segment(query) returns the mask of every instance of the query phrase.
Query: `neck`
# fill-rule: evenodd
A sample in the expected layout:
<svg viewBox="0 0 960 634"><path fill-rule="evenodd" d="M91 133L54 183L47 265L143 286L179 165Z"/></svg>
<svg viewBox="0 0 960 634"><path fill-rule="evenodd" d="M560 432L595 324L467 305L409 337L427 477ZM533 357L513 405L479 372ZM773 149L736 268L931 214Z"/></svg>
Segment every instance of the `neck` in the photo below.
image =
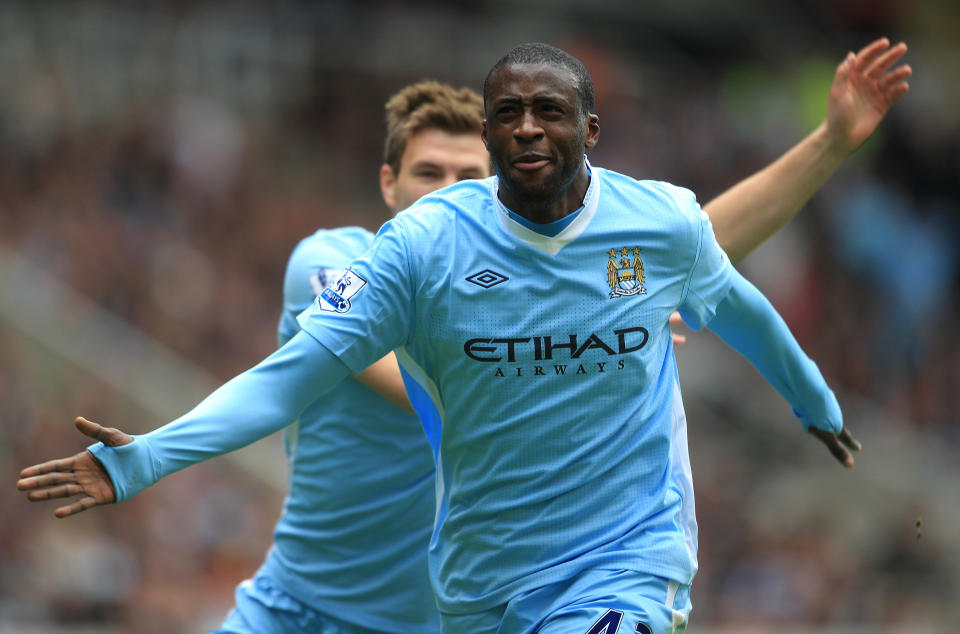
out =
<svg viewBox="0 0 960 634"><path fill-rule="evenodd" d="M590 177L585 163L582 162L579 169L570 181L562 186L557 194L553 198L542 199L520 198L503 186L503 180L498 190L498 198L507 208L521 216L535 223L544 224L556 221L574 212L582 206L590 181Z"/></svg>

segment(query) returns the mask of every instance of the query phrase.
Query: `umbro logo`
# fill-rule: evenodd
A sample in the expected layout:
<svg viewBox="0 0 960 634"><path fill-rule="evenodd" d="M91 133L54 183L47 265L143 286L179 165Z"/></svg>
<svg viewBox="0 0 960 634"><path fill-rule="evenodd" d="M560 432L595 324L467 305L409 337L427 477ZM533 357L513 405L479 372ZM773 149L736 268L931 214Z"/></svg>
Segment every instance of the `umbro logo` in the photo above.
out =
<svg viewBox="0 0 960 634"><path fill-rule="evenodd" d="M466 281L470 282L483 288L490 288L509 280L510 279L506 276L489 269L485 269L466 278Z"/></svg>

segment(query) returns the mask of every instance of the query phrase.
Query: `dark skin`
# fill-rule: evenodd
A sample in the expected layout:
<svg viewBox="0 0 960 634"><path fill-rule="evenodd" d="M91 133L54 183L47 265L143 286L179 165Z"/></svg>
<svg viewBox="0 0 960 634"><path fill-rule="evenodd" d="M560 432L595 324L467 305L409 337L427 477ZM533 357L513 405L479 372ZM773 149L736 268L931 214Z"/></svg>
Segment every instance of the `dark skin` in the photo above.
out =
<svg viewBox="0 0 960 634"><path fill-rule="evenodd" d="M589 177L583 153L595 145L599 136L599 120L596 114L583 112L574 76L567 70L543 64L522 64L503 67L490 78L486 117L481 134L501 183L499 198L507 208L534 222L547 223L563 218L581 206L589 184Z"/></svg>
<svg viewBox="0 0 960 634"><path fill-rule="evenodd" d="M41 501L52 499L83 496L73 502L56 508L54 515L59 518L67 517L100 505L113 503L116 498L113 483L105 470L89 451L85 450L67 458L53 460L23 469L16 486L19 490L28 492L27 496L30 501ZM74 422L79 431L95 441L100 441L109 446L120 446L133 442L133 438L127 434L114 428L105 428L82 417L77 417Z"/></svg>

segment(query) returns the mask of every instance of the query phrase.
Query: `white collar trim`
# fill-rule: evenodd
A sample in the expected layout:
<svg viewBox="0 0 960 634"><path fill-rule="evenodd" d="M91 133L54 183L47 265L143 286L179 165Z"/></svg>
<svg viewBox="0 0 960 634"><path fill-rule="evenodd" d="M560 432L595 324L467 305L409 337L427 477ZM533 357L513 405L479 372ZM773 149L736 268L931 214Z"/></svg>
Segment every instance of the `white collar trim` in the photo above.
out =
<svg viewBox="0 0 960 634"><path fill-rule="evenodd" d="M584 198L584 205L578 216L566 227L555 236L546 236L532 230L513 219L507 209L498 198L499 179L494 177L492 185L492 195L496 205L497 217L502 227L510 234L533 247L552 255L556 255L561 249L581 235L586 229L596 212L598 205L598 198L600 175L599 170L590 167L591 180ZM590 165L585 156L586 164Z"/></svg>

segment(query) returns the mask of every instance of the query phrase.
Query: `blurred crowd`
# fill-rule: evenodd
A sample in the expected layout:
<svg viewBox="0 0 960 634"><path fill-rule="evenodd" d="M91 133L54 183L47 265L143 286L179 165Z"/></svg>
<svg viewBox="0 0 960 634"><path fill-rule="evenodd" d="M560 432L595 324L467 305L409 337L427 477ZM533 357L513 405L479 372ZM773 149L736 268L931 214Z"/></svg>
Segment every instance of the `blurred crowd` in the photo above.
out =
<svg viewBox="0 0 960 634"><path fill-rule="evenodd" d="M285 260L298 240L317 228L353 224L375 229L387 217L376 187L382 129L382 103L392 91L425 73L421 61L344 69L324 58L321 45L277 67L268 92L226 96L196 83L168 93L125 93L122 85L80 94L61 56L36 52L53 45L49 19L20 5L0 12L0 31L18 20L37 36L0 101L0 243L222 380L265 357L274 347ZM886 423L955 451L960 448L960 307L957 249L960 123L953 108L936 107L948 75L922 41L926 32L895 29L904 12L891 0L882 12L842 2L830 25L811 15L819 40L791 31L807 47L774 54L769 39L733 47L727 40L696 39L697 31L658 32L661 57L618 36L603 39L585 29L535 33L579 55L595 75L602 134L591 161L641 178L664 179L695 190L702 203L771 160L812 129L823 114L833 65L879 31L909 41L916 77L911 93L774 243L745 260L742 271L769 295L834 388L883 410ZM218 461L179 473L129 503L55 521L51 509L10 495L18 468L49 457L70 455L84 445L69 423L78 413L118 428L131 419L148 428L161 424L88 370L58 358L55 343L27 339L0 318L0 472L8 490L0 502L0 632L30 623L80 624L131 632L193 631L216 623L231 604L233 585L253 572L266 550L283 495ZM695 383L686 393L701 532L701 572L694 587L694 623L701 626L872 625L910 632L909 623L941 624L938 615L956 614L957 571L933 549L918 549L912 531L876 536L869 555L824 536L823 515L785 529L754 519L751 486L790 458L763 451L748 425L741 392L700 397ZM478 52L476 67L436 68L430 75L477 88L488 65L512 43L505 35ZM439 3L425 2L410 10L412 22L448 24ZM499 2L474 2L467 10L489 21ZM361 20L349 3L330 3L347 24ZM168 26L189 15L189 3L174 3ZM107 73L107 61L93 54L86 71ZM316 11L291 2L286 9L316 21ZM207 20L202 41L217 39L217 27ZM283 72L295 77L298 87L284 92ZM395 19L395 3L374 3ZM402 32L395 35L396 54L404 55Z"/></svg>

